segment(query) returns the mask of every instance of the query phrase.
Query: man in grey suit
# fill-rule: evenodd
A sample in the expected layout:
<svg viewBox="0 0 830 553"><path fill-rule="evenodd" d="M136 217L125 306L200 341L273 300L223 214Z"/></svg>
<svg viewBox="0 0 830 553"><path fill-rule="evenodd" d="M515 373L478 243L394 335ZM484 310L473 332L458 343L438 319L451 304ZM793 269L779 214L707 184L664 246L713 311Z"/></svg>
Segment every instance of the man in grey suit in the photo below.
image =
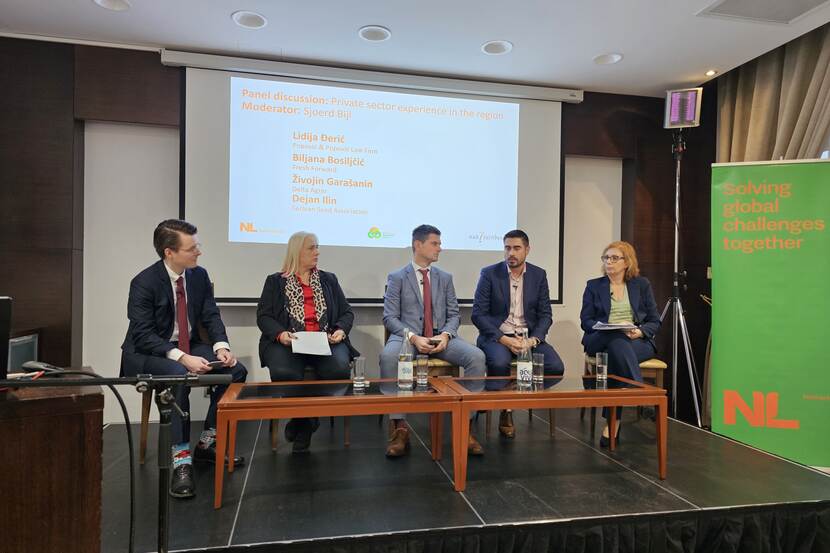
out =
<svg viewBox="0 0 830 553"><path fill-rule="evenodd" d="M459 366L463 366L465 376L484 376L486 372L485 356L482 351L457 336L460 321L458 305L451 274L430 265L437 262L441 249L440 230L430 225L420 225L412 231L413 261L402 268L388 275L384 304L383 322L390 335L380 358L381 378L396 378L398 357L404 339L408 340L419 354L426 354ZM394 424L394 430L385 453L389 457L400 457L409 450L409 430L402 414L394 414L390 416ZM483 455L483 449L471 433L467 451L474 455ZM483 388L483 382L478 387Z"/></svg>

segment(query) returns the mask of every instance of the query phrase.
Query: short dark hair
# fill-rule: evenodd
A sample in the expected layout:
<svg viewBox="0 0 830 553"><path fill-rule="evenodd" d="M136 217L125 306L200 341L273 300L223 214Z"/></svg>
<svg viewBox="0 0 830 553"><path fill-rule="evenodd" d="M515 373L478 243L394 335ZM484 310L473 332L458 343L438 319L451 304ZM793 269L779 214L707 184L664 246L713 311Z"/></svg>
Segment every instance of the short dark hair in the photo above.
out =
<svg viewBox="0 0 830 553"><path fill-rule="evenodd" d="M197 233L197 227L185 221L176 219L168 219L159 223L154 232L153 239L153 245L159 256L163 261L165 249L169 248L175 250L179 247L181 243L179 233L183 233L189 235L193 235Z"/></svg>
<svg viewBox="0 0 830 553"><path fill-rule="evenodd" d="M412 232L412 241L416 241L424 242L430 234L435 234L439 236L441 235L441 231L433 225L422 224L415 228Z"/></svg>
<svg viewBox="0 0 830 553"><path fill-rule="evenodd" d="M503 238L503 242L510 238L520 238L523 242L526 247L529 246L529 238L527 234L523 231L519 229L515 229L506 233Z"/></svg>

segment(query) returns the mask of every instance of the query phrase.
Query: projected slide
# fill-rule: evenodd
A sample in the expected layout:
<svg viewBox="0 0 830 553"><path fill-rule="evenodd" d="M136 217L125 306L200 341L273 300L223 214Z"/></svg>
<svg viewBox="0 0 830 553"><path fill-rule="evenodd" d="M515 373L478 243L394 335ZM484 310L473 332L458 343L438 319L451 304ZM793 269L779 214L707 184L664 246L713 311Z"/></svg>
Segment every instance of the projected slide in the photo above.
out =
<svg viewBox="0 0 830 553"><path fill-rule="evenodd" d="M501 250L504 231L517 227L517 197L519 105L511 103L418 95L234 77L230 79L230 146L228 216L228 241L235 242L284 244L292 233L301 229L315 232L323 245L396 248L410 245L411 230L420 223L434 224L442 230L443 248L463 250Z"/></svg>

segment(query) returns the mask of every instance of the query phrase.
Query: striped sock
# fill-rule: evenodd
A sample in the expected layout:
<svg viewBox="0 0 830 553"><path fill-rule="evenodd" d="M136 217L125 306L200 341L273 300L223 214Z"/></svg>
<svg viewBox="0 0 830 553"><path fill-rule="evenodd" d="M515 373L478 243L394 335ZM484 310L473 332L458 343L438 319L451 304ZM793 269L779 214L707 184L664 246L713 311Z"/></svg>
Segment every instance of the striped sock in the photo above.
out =
<svg viewBox="0 0 830 553"><path fill-rule="evenodd" d="M189 447L189 443L183 442L172 446L173 470L184 464L192 464L191 453Z"/></svg>
<svg viewBox="0 0 830 553"><path fill-rule="evenodd" d="M199 440L198 447L208 448L215 442L216 430L215 428L209 428L202 431Z"/></svg>

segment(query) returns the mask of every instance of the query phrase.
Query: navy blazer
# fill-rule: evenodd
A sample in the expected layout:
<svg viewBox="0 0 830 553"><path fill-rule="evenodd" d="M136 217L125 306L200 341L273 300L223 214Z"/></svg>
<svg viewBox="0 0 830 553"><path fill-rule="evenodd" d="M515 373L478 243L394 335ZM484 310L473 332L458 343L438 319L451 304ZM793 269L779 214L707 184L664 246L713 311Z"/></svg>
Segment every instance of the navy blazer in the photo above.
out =
<svg viewBox="0 0 830 553"><path fill-rule="evenodd" d="M164 357L175 346L170 340L174 328L175 316L173 288L163 261L159 260L131 280L128 301L128 313L129 325L122 347L122 374L137 374L143 370L144 356ZM190 326L190 344L202 343L199 333L199 326L204 328L211 343L228 342L226 331L213 295L213 288L206 270L198 266L192 269L186 269L185 275L188 315Z"/></svg>
<svg viewBox="0 0 830 553"><path fill-rule="evenodd" d="M284 331L296 332L304 328L292 328L287 307L285 289L287 280L280 272L269 275L266 279L257 308L257 324L262 333L260 340L260 354L266 344L275 342L278 335ZM337 329L343 330L347 336L345 342L349 348L351 357L355 357L360 354L351 345L348 337L354 321L354 313L343 292L335 275L329 272L319 271L319 275L327 312L329 331L332 332Z"/></svg>
<svg viewBox="0 0 830 553"><path fill-rule="evenodd" d="M607 323L611 306L610 279L606 276L587 281L583 297L583 303L580 315L582 329L584 333L582 344L587 348L600 331L592 330L593 325L599 321ZM654 338L661 325L660 319L650 283L645 277L635 277L626 282L628 297L635 323L643 333L645 339L651 343L656 349Z"/></svg>
<svg viewBox="0 0 830 553"><path fill-rule="evenodd" d="M509 269L504 261L482 269L475 293L472 315L472 321L479 331L479 343L490 341L498 341L503 335L499 328L508 317L510 305L510 288ZM527 262L523 285L523 305L524 317L528 327L529 337L534 337L543 342L553 322L548 283L545 270Z"/></svg>

